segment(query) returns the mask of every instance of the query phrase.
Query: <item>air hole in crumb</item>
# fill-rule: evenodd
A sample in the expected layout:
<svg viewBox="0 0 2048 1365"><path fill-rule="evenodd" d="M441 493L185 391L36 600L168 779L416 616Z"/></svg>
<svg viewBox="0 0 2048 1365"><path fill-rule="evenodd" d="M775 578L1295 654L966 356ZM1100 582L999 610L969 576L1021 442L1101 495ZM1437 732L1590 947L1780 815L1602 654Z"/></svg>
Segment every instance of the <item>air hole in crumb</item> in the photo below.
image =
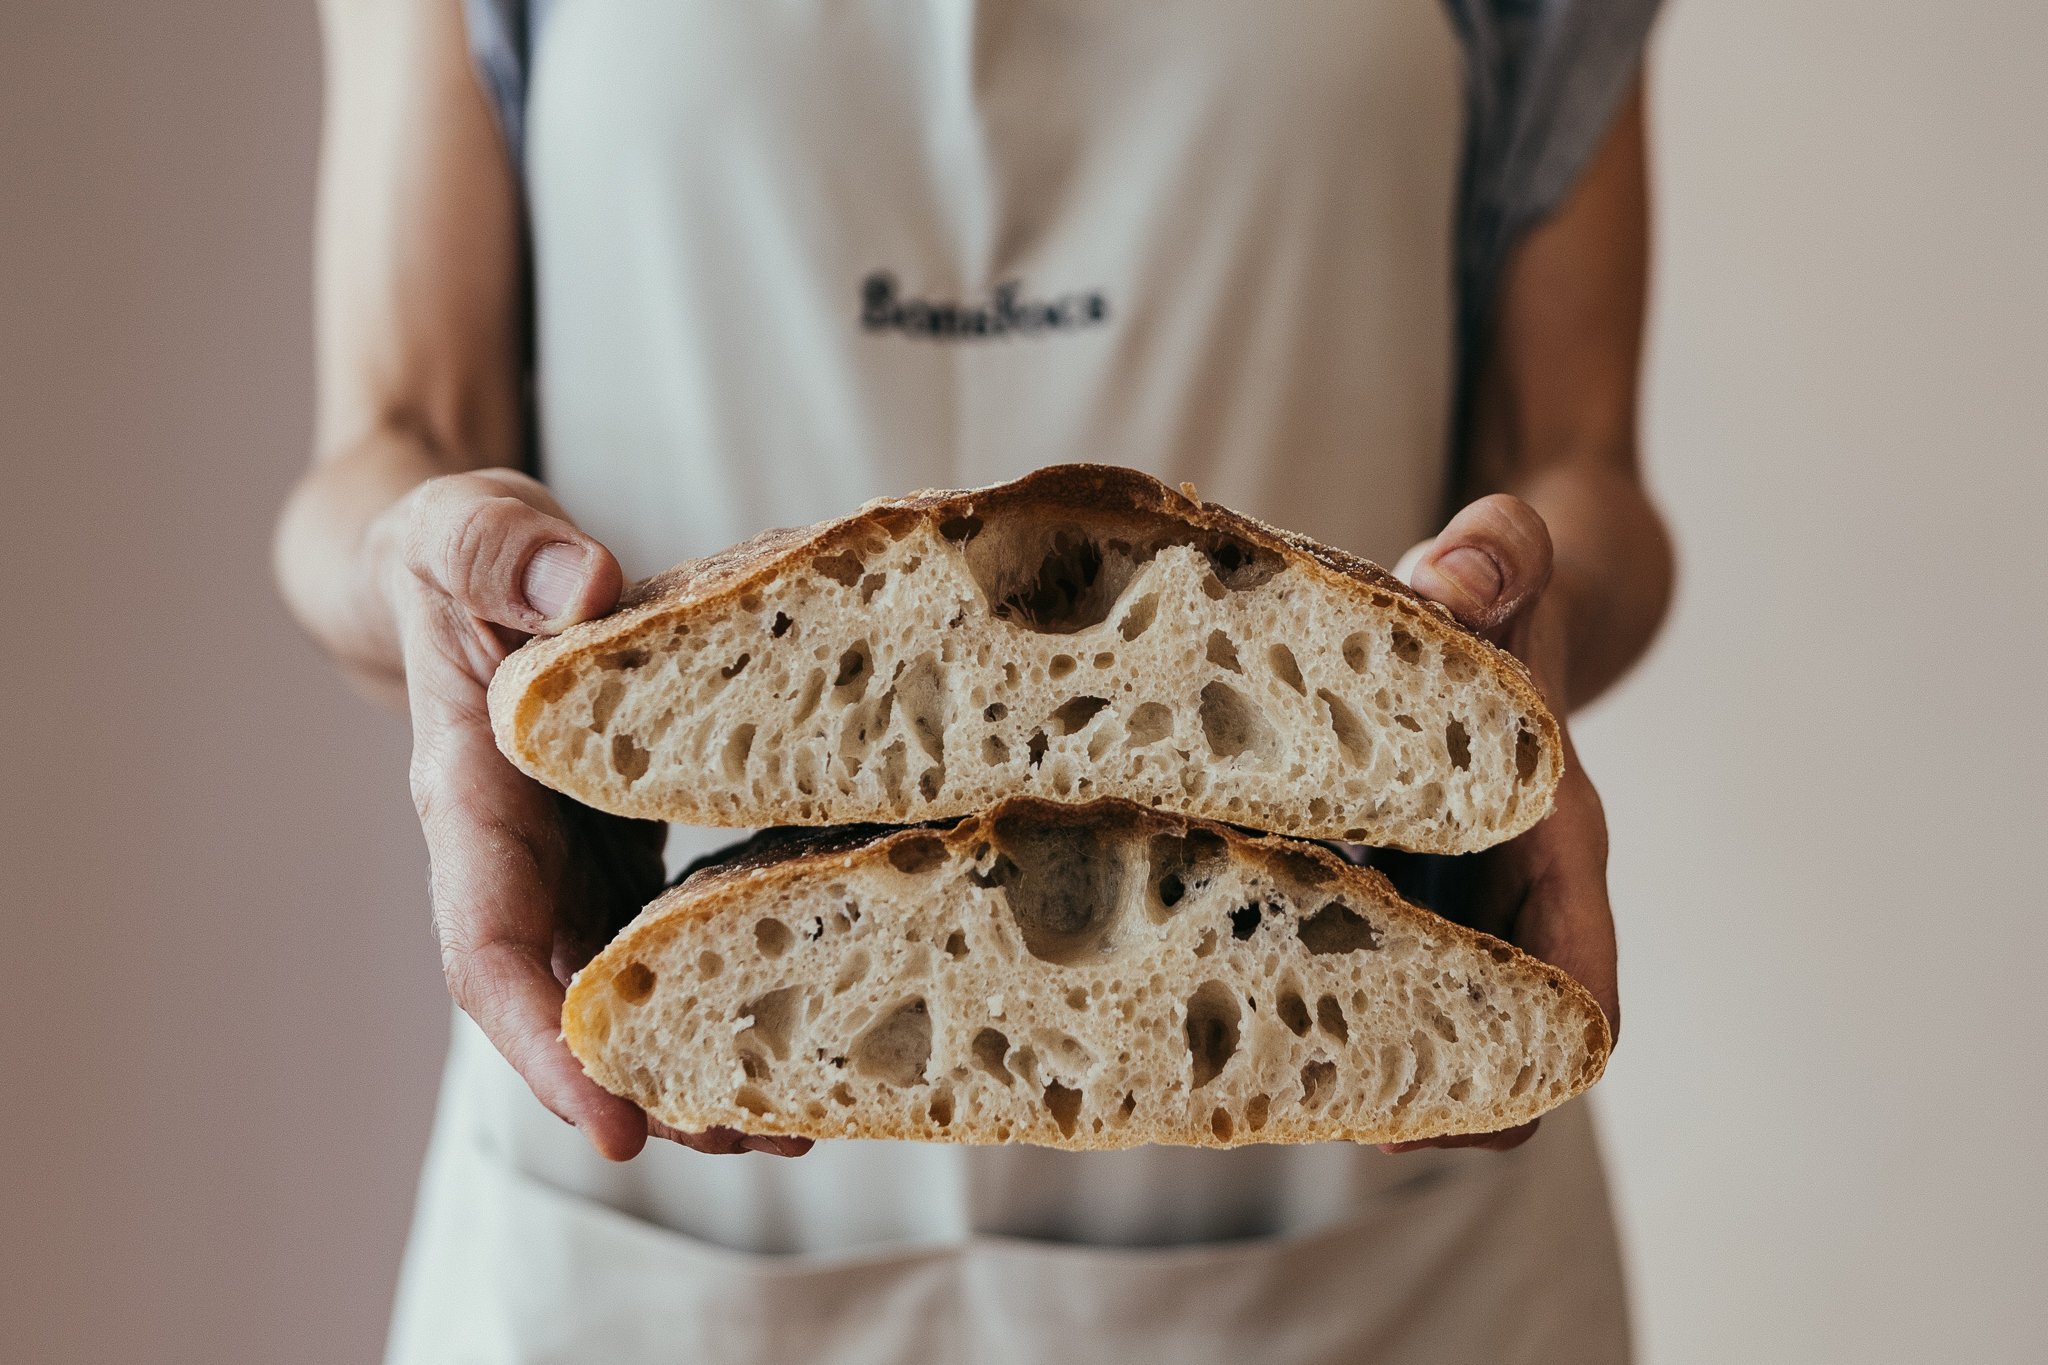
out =
<svg viewBox="0 0 2048 1365"><path fill-rule="evenodd" d="M647 663L650 657L650 651L644 648L635 647L606 654L600 661L600 666L607 671L629 671L637 669Z"/></svg>
<svg viewBox="0 0 2048 1365"><path fill-rule="evenodd" d="M857 642L840 655L833 683L834 701L845 703L859 698L866 690L870 674L871 660L866 642Z"/></svg>
<svg viewBox="0 0 2048 1365"><path fill-rule="evenodd" d="M1335 1063L1325 1060L1311 1060L1301 1068L1301 1081L1303 1092L1302 1105L1307 1108L1316 1108L1325 1102L1334 1091L1337 1072Z"/></svg>
<svg viewBox="0 0 2048 1365"><path fill-rule="evenodd" d="M754 1085L748 1084L739 1087L735 1094L735 1103L742 1109L754 1114L764 1116L773 1112L772 1104L764 1092Z"/></svg>
<svg viewBox="0 0 2048 1365"><path fill-rule="evenodd" d="M609 726L611 719L624 696L625 688L623 682L616 678L607 678L600 686L592 702L590 729L593 733L602 732Z"/></svg>
<svg viewBox="0 0 2048 1365"><path fill-rule="evenodd" d="M1517 729L1515 752L1517 783L1527 784L1535 774L1538 765L1540 745L1535 735L1524 726Z"/></svg>
<svg viewBox="0 0 2048 1365"><path fill-rule="evenodd" d="M759 1042L778 1060L787 1060L794 1026L804 1004L804 993L800 987L791 986L768 992L745 1006L741 1013L752 1017L752 1023L739 1034L739 1043Z"/></svg>
<svg viewBox="0 0 2048 1365"><path fill-rule="evenodd" d="M1134 1115L1136 1107L1135 1093L1127 1091L1119 1107L1119 1114L1120 1122L1127 1122Z"/></svg>
<svg viewBox="0 0 2048 1365"><path fill-rule="evenodd" d="M1100 960L1112 951L1121 908L1124 868L1116 848L1090 827L1045 827L1015 816L997 820L993 832L1003 854L988 876L1002 889L1005 904L1029 952L1035 957L1061 966Z"/></svg>
<svg viewBox="0 0 2048 1365"><path fill-rule="evenodd" d="M1289 988L1281 992L1276 1001L1276 1012L1282 1023L1297 1037L1306 1036L1311 1026L1311 1018L1303 997Z"/></svg>
<svg viewBox="0 0 2048 1365"><path fill-rule="evenodd" d="M1093 696L1078 696L1068 700L1052 712L1050 719L1058 735L1065 736L1077 733L1108 705L1107 699Z"/></svg>
<svg viewBox="0 0 2048 1365"><path fill-rule="evenodd" d="M1379 949L1381 936L1369 921L1341 902L1332 901L1299 923L1297 932L1303 944L1311 954L1322 955Z"/></svg>
<svg viewBox="0 0 2048 1365"><path fill-rule="evenodd" d="M983 1028L974 1037L971 1044L971 1055L976 1066L1005 1085L1011 1084L1012 1074L1005 1064L1005 1058L1009 1049L1009 1042L1005 1035L993 1028Z"/></svg>
<svg viewBox="0 0 2048 1365"><path fill-rule="evenodd" d="M952 1092L949 1087L942 1085L935 1087L928 1104L927 1112L933 1123L942 1128L949 1126L954 1116L954 1104Z"/></svg>
<svg viewBox="0 0 2048 1365"><path fill-rule="evenodd" d="M886 575L880 572L868 574L861 579L859 588L860 600L863 605L868 604L876 594L886 583Z"/></svg>
<svg viewBox="0 0 2048 1365"><path fill-rule="evenodd" d="M1226 1109L1219 1106L1213 1112L1211 1118L1211 1131L1219 1141L1229 1142L1234 1130L1232 1118Z"/></svg>
<svg viewBox="0 0 2048 1365"><path fill-rule="evenodd" d="M792 618L779 610L775 615L771 627L771 637L779 639L783 637L789 630L793 623Z"/></svg>
<svg viewBox="0 0 2048 1365"><path fill-rule="evenodd" d="M856 1073L876 1078L893 1087L904 1088L923 1082L931 1051L932 1025L924 998L914 998L897 1006L858 1037L849 1050L849 1061Z"/></svg>
<svg viewBox="0 0 2048 1365"><path fill-rule="evenodd" d="M729 665L724 667L719 670L721 678L728 680L738 675L749 663L751 655L743 652Z"/></svg>
<svg viewBox="0 0 2048 1365"><path fill-rule="evenodd" d="M865 568L859 557L851 552L837 554L818 557L813 563L818 572L843 586L851 587L860 579Z"/></svg>
<svg viewBox="0 0 2048 1365"><path fill-rule="evenodd" d="M1053 657L1048 664L1048 677L1054 680L1060 680L1071 674L1078 665L1071 655L1061 654Z"/></svg>
<svg viewBox="0 0 2048 1365"><path fill-rule="evenodd" d="M721 769L727 780L738 781L744 778L748 759L757 730L753 723L745 723L735 727L728 737L721 756Z"/></svg>
<svg viewBox="0 0 2048 1365"><path fill-rule="evenodd" d="M1199 985L1187 1001L1185 1030L1192 1068L1192 1088L1200 1089L1218 1077L1238 1048L1241 1006L1237 997L1224 983L1212 979Z"/></svg>
<svg viewBox="0 0 2048 1365"><path fill-rule="evenodd" d="M1212 929L1204 931L1193 950L1193 955L1198 958L1205 958L1213 953L1217 944L1216 932Z"/></svg>
<svg viewBox="0 0 2048 1365"><path fill-rule="evenodd" d="M940 534L944 539L957 543L965 542L973 538L982 528L982 519L970 514L954 516L941 522L938 528Z"/></svg>
<svg viewBox="0 0 2048 1365"><path fill-rule="evenodd" d="M1199 716L1208 746L1218 758L1227 759L1250 753L1257 757L1269 750L1274 740L1273 730L1261 713L1236 689L1220 681L1212 681L1203 688L1200 695Z"/></svg>
<svg viewBox="0 0 2048 1365"><path fill-rule="evenodd" d="M722 970L724 963L723 959L717 952L706 950L699 955L697 966L701 975L708 978L717 976Z"/></svg>
<svg viewBox="0 0 2048 1365"><path fill-rule="evenodd" d="M1243 672L1234 644L1221 629L1212 631L1207 640L1205 652L1209 662L1239 674Z"/></svg>
<svg viewBox="0 0 2048 1365"><path fill-rule="evenodd" d="M1247 1104L1246 1115L1247 1126L1251 1132L1261 1131L1267 1122L1270 1108L1270 1098L1262 1093L1253 1095Z"/></svg>
<svg viewBox="0 0 2048 1365"><path fill-rule="evenodd" d="M1230 912L1231 931L1233 939L1239 941L1248 940L1256 930L1263 914L1259 904L1248 904Z"/></svg>
<svg viewBox="0 0 2048 1365"><path fill-rule="evenodd" d="M1083 1097L1079 1090L1067 1087L1053 1080L1044 1087L1044 1101L1063 1137L1071 1137L1075 1131Z"/></svg>
<svg viewBox="0 0 2048 1365"><path fill-rule="evenodd" d="M1330 725L1344 758L1355 765L1362 766L1369 762L1372 747L1371 738L1361 720L1348 704L1328 689L1318 689L1316 696L1325 704Z"/></svg>
<svg viewBox="0 0 2048 1365"><path fill-rule="evenodd" d="M1031 767L1039 767L1050 743L1043 729L1034 729L1027 742L1027 753Z"/></svg>
<svg viewBox="0 0 2048 1365"><path fill-rule="evenodd" d="M1468 769L1470 765L1470 747L1469 734L1460 720L1452 719L1446 726L1446 742L1453 768L1460 770Z"/></svg>
<svg viewBox="0 0 2048 1365"><path fill-rule="evenodd" d="M1420 724L1413 716L1406 713L1397 713L1394 717L1394 722L1402 728L1415 733L1420 733L1422 728Z"/></svg>
<svg viewBox="0 0 2048 1365"><path fill-rule="evenodd" d="M898 872L913 875L928 871L943 861L945 856L945 847L942 839L936 834L915 834L892 841L887 854L888 861Z"/></svg>
<svg viewBox="0 0 2048 1365"><path fill-rule="evenodd" d="M1007 744L997 735L985 735L982 744L982 756L984 763L990 766L1000 766L1008 761L1009 755Z"/></svg>
<svg viewBox="0 0 2048 1365"><path fill-rule="evenodd" d="M621 733L614 735L611 747L611 765L628 783L637 782L648 770L651 759L649 751L641 746L630 733Z"/></svg>
<svg viewBox="0 0 2048 1365"><path fill-rule="evenodd" d="M757 945L762 954L771 958L779 957L792 945L794 936L788 926L780 920L765 917L754 926Z"/></svg>
<svg viewBox="0 0 2048 1365"><path fill-rule="evenodd" d="M790 722L792 728L802 725L814 712L823 694L826 679L822 669L811 669Z"/></svg>
<svg viewBox="0 0 2048 1365"><path fill-rule="evenodd" d="M636 961L630 963L615 976L612 984L616 993L629 1004L640 1004L650 996L656 983L656 974L643 963Z"/></svg>
<svg viewBox="0 0 2048 1365"><path fill-rule="evenodd" d="M1464 1102L1469 1098L1473 1084L1472 1077L1463 1077L1449 1086L1446 1092L1448 1098L1455 1102Z"/></svg>
<svg viewBox="0 0 2048 1365"><path fill-rule="evenodd" d="M957 960L965 958L968 954L968 947L965 935L961 930L955 930L950 933L945 942L943 950L949 958Z"/></svg>
<svg viewBox="0 0 2048 1365"><path fill-rule="evenodd" d="M1148 878L1156 893L1159 912L1171 911L1184 898L1191 886L1198 889L1207 884L1227 862L1228 854L1221 837L1203 830L1192 829L1181 835L1163 833L1152 837L1146 846ZM1164 922L1164 913L1152 913L1155 922Z"/></svg>
<svg viewBox="0 0 2048 1365"><path fill-rule="evenodd" d="M1422 645L1418 639L1402 627L1396 626L1391 630L1391 645L1393 653L1404 663L1411 665L1420 664L1422 656Z"/></svg>
<svg viewBox="0 0 2048 1365"><path fill-rule="evenodd" d="M1260 585L1279 571L1283 563L1279 555L1270 550L1221 536L1203 549L1217 577L1232 590L1244 590Z"/></svg>
<svg viewBox="0 0 2048 1365"><path fill-rule="evenodd" d="M1077 986L1069 990L1064 997L1065 1003L1069 1009L1078 1011L1087 1008L1088 998L1086 990Z"/></svg>
<svg viewBox="0 0 2048 1365"><path fill-rule="evenodd" d="M1007 706L1000 702L989 704L984 710L984 720L993 723L1002 720L1007 714Z"/></svg>
<svg viewBox="0 0 2048 1365"><path fill-rule="evenodd" d="M1151 626L1156 616L1158 604L1158 595L1148 593L1137 600L1126 614L1119 626L1119 632L1124 640L1133 641Z"/></svg>
<svg viewBox="0 0 2048 1365"><path fill-rule="evenodd" d="M1356 673L1363 674L1367 672L1370 655L1370 638L1365 632L1355 632L1345 638L1342 644L1342 656L1349 667Z"/></svg>
<svg viewBox="0 0 2048 1365"><path fill-rule="evenodd" d="M1172 731L1172 712L1164 704L1146 701L1133 710L1127 723L1127 732L1130 746L1141 747L1155 743L1167 737Z"/></svg>
<svg viewBox="0 0 2048 1365"><path fill-rule="evenodd" d="M1322 1030L1340 1043L1348 1040L1348 1026L1340 1005L1333 996L1325 995L1319 999L1316 1009L1317 1024Z"/></svg>
<svg viewBox="0 0 2048 1365"><path fill-rule="evenodd" d="M1296 659L1291 650L1285 644L1275 643L1268 649L1268 661L1275 675L1298 694L1306 695L1305 683Z"/></svg>

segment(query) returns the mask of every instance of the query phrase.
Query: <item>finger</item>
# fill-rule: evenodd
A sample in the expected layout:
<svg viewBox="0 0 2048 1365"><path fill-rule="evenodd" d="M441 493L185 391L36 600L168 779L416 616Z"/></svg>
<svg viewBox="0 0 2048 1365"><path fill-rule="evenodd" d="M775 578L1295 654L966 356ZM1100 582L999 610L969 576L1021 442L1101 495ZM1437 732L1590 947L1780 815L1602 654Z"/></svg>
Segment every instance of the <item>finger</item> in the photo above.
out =
<svg viewBox="0 0 2048 1365"><path fill-rule="evenodd" d="M1611 1041L1619 1040L1621 1017L1618 987L1617 945L1606 877L1608 838L1604 812L1598 793L1570 750L1551 816L1516 841L1526 846L1515 851L1527 859L1530 881L1512 933L1513 940L1531 954L1565 971L1592 995L1606 1017Z"/></svg>
<svg viewBox="0 0 2048 1365"><path fill-rule="evenodd" d="M456 667L423 645L408 649L408 673L414 713L413 797L429 850L431 905L446 978L452 995L550 1110L577 1127L602 1155L618 1161L632 1156L645 1144L646 1122L637 1106L609 1094L590 1080L560 1038L563 991L551 968L555 890L565 852L548 793L505 763L484 727L460 720L462 683L447 677Z"/></svg>
<svg viewBox="0 0 2048 1365"><path fill-rule="evenodd" d="M405 564L416 576L443 592L475 618L528 633L550 632L611 610L624 583L617 561L605 547L570 524L536 483L530 488L505 473L434 478L416 489L407 523Z"/></svg>
<svg viewBox="0 0 2048 1365"><path fill-rule="evenodd" d="M651 1118L647 1121L649 1134L709 1154L733 1154L751 1152L787 1157L801 1156L813 1146L812 1139L788 1136L750 1135L729 1128L715 1127L696 1133L683 1132Z"/></svg>
<svg viewBox="0 0 2048 1365"><path fill-rule="evenodd" d="M1447 1149L1470 1148L1497 1151L1507 1151L1518 1147L1533 1137L1541 1122L1540 1118L1513 1128L1492 1133L1456 1135L1414 1141L1378 1144L1379 1150L1392 1155L1432 1148Z"/></svg>
<svg viewBox="0 0 2048 1365"><path fill-rule="evenodd" d="M1542 591L1551 574L1553 554L1549 533L1541 516L1524 500L1509 494L1493 494L1464 507L1417 556L1407 578L1415 591L1451 609L1463 624L1482 633L1497 634Z"/></svg>

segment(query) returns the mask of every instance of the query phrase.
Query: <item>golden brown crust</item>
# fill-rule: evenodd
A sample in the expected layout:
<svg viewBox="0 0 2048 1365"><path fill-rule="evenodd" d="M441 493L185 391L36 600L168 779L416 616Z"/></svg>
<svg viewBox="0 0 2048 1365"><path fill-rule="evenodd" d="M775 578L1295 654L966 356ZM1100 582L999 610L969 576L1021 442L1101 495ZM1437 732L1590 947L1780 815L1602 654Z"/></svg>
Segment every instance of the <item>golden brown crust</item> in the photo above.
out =
<svg viewBox="0 0 2048 1365"><path fill-rule="evenodd" d="M572 983L564 1008L563 1036L593 1078L610 1090L637 1099L633 1078L612 1069L603 1055L600 989L626 963L651 954L690 925L774 901L782 888L885 861L893 848L912 840L938 838L952 854L975 847L1001 821L1154 834L1212 833L1237 852L1282 865L1291 878L1329 885L1331 892L1488 955L1505 969L1536 978L1565 999L1567 1009L1585 1020L1588 1061L1569 1086L1574 1097L1600 1078L1613 1042L1605 1016L1589 992L1567 973L1509 943L1405 902L1380 872L1354 865L1318 843L1254 832L1110 798L1078 805L1015 796L950 824L773 830L713 856L650 904ZM1063 1138L1030 1137L1029 1141L1075 1150L1123 1148L1150 1142L1211 1146L1341 1140L1382 1143L1436 1135L1403 1128L1350 1129L1326 1120L1282 1115L1258 1132L1220 1141L1206 1129L1152 1120L1110 1135L1082 1132ZM764 1135L993 1142L964 1121L943 1135L931 1129L862 1124L855 1130L790 1113L748 1118L748 1129ZM684 1132L731 1123L732 1115L657 1108L654 1116ZM1475 1132L1514 1127L1552 1106L1546 1103L1527 1112L1503 1102Z"/></svg>

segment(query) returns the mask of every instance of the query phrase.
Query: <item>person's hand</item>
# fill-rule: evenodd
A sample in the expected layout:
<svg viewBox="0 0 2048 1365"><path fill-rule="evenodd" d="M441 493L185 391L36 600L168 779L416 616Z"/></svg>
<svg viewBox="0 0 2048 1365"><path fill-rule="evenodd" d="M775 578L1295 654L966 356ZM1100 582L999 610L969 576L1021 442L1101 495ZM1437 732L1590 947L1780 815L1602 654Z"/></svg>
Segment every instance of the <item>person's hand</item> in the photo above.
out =
<svg viewBox="0 0 2048 1365"><path fill-rule="evenodd" d="M1561 726L1565 768L1551 814L1524 834L1481 854L1431 861L1437 899L1424 895L1432 908L1505 937L1531 954L1567 971L1595 997L1616 1039L1620 1030L1615 936L1606 882L1607 832L1601 801L1578 759L1565 724L1566 643L1557 591L1551 586L1552 544L1543 519L1525 501L1500 493L1478 500L1461 510L1438 536L1413 548L1402 562L1403 574L1417 592L1451 609L1460 621L1526 662ZM1540 1120L1499 1132L1382 1145L1388 1152L1433 1147L1513 1148L1533 1135Z"/></svg>
<svg viewBox="0 0 2048 1365"><path fill-rule="evenodd" d="M547 790L511 767L494 745L486 689L498 662L528 634L551 632L612 609L622 588L621 569L607 549L575 528L542 484L512 470L491 470L428 479L378 518L365 539L366 566L390 610L401 648L414 738L410 785L430 854L433 922L450 991L551 1112L576 1127L602 1156L619 1161L635 1156L651 1134L709 1152L761 1151L796 1156L811 1146L804 1138L754 1138L723 1128L696 1135L674 1132L588 1078L559 1035L565 983L662 886L664 825L605 816Z"/></svg>

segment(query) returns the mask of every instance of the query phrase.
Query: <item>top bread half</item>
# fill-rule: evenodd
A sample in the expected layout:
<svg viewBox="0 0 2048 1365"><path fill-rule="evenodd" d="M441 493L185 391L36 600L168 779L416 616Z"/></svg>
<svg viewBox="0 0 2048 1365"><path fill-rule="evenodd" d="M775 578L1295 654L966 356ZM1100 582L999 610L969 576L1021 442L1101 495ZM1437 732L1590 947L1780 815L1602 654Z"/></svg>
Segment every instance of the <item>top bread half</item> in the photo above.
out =
<svg viewBox="0 0 2048 1365"><path fill-rule="evenodd" d="M1520 833L1546 814L1563 767L1559 731L1522 665L1367 561L1184 494L1127 468L1058 465L996 487L877 500L842 520L769 533L632 586L613 614L525 644L501 665L489 691L498 745L523 772L591 806L617 814L714 826L917 822L963 816L1018 795L1073 802L1107 797L1285 834L1446 853L1477 851Z"/></svg>

